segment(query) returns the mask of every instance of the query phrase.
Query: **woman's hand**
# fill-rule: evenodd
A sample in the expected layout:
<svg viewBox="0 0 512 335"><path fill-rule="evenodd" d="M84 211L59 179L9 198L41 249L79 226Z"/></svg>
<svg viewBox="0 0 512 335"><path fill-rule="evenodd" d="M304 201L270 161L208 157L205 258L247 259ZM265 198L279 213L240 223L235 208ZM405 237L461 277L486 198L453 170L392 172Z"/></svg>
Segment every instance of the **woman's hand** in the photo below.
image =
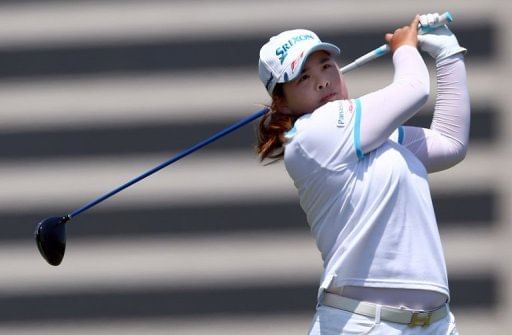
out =
<svg viewBox="0 0 512 335"><path fill-rule="evenodd" d="M409 25L401 28L396 29L393 34L389 33L385 34L385 39L390 46L392 53L401 46L404 45L410 45L417 48L418 40L417 36L418 32L418 27L420 20L419 14L416 16Z"/></svg>
<svg viewBox="0 0 512 335"><path fill-rule="evenodd" d="M432 30L425 34L418 36L418 45L422 51L426 52L436 60L436 63L446 58L458 53L465 53L467 50L459 45L458 41L454 34L449 29L445 24ZM437 21L440 14L436 13L425 14L420 16L420 20L421 26L428 26Z"/></svg>

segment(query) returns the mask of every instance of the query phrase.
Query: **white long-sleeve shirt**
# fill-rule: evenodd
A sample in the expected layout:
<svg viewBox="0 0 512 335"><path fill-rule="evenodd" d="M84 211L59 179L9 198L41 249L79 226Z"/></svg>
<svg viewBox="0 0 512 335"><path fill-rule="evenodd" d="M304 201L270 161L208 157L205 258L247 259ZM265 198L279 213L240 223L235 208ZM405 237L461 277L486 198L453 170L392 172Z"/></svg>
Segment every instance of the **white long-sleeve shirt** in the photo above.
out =
<svg viewBox="0 0 512 335"><path fill-rule="evenodd" d="M432 127L428 129L401 126L426 102L429 91L429 78L427 69L418 51L411 46L401 46L393 55L395 74L393 82L387 87L356 99L330 102L297 120L293 129L288 132L284 158L286 168L298 190L301 203L324 262L324 271L319 292L333 284L337 287L358 286L429 290L449 296L446 267L429 188L427 172L449 168L464 157L469 134L469 103L463 59L461 55L455 55L437 65L438 92Z"/></svg>

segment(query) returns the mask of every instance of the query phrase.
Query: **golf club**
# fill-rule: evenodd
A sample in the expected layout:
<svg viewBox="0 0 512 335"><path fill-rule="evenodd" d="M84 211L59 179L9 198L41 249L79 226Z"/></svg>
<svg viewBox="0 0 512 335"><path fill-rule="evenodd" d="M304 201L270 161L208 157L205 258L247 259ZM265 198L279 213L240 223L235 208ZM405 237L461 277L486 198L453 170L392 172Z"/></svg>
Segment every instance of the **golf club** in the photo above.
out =
<svg viewBox="0 0 512 335"><path fill-rule="evenodd" d="M57 266L61 263L64 256L66 244L66 229L65 224L73 218L134 184L207 145L226 135L259 118L268 112L269 108L264 108L204 140L180 152L166 161L134 178L113 190L91 201L76 209L69 214L64 216L46 218L38 223L34 233L37 246L39 251L44 259L53 266ZM340 69L340 73L345 73L361 66L366 63L384 55L390 51L389 46L386 44L373 50ZM449 12L447 12L439 16L439 21L428 27L421 27L420 33L424 32L429 29L451 22L453 19Z"/></svg>

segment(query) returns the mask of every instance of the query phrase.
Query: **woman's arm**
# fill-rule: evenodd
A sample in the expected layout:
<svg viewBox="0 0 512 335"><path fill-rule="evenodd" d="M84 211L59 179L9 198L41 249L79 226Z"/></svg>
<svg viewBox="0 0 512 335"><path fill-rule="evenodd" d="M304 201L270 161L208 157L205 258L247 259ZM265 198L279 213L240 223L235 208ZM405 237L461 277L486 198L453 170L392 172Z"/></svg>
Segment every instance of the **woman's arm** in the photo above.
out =
<svg viewBox="0 0 512 335"><path fill-rule="evenodd" d="M466 72L463 55L467 49L460 46L456 37L446 25L440 27L429 33L418 37L420 48L434 58L436 62L437 90L437 95L433 119L430 129L426 129L410 127L405 127L403 144L409 148L423 163L429 172L444 170L458 163L465 157L469 138L470 116L470 104L467 86ZM426 25L436 20L437 13L420 16L421 25Z"/></svg>
<svg viewBox="0 0 512 335"><path fill-rule="evenodd" d="M360 134L356 141L356 150L364 154L377 148L384 143L395 130L417 112L427 100L429 92L429 75L425 64L416 47L418 42L417 29L421 17L416 16L409 26L398 29L392 34L386 34L386 38L393 53L393 62L395 70L393 82L385 88L361 97L359 101L361 106L359 127L356 131Z"/></svg>

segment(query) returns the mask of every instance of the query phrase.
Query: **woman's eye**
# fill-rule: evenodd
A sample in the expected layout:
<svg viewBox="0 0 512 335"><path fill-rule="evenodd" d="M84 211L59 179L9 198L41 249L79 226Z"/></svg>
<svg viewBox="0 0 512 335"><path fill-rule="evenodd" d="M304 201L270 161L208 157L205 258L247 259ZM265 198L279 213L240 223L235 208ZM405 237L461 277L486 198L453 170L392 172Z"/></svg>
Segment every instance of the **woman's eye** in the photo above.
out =
<svg viewBox="0 0 512 335"><path fill-rule="evenodd" d="M329 63L325 63L327 64L324 64L323 68L326 69L331 67L332 65Z"/></svg>
<svg viewBox="0 0 512 335"><path fill-rule="evenodd" d="M299 82L305 81L305 80L309 79L309 75L305 75L307 74L303 75L302 75L299 80Z"/></svg>

